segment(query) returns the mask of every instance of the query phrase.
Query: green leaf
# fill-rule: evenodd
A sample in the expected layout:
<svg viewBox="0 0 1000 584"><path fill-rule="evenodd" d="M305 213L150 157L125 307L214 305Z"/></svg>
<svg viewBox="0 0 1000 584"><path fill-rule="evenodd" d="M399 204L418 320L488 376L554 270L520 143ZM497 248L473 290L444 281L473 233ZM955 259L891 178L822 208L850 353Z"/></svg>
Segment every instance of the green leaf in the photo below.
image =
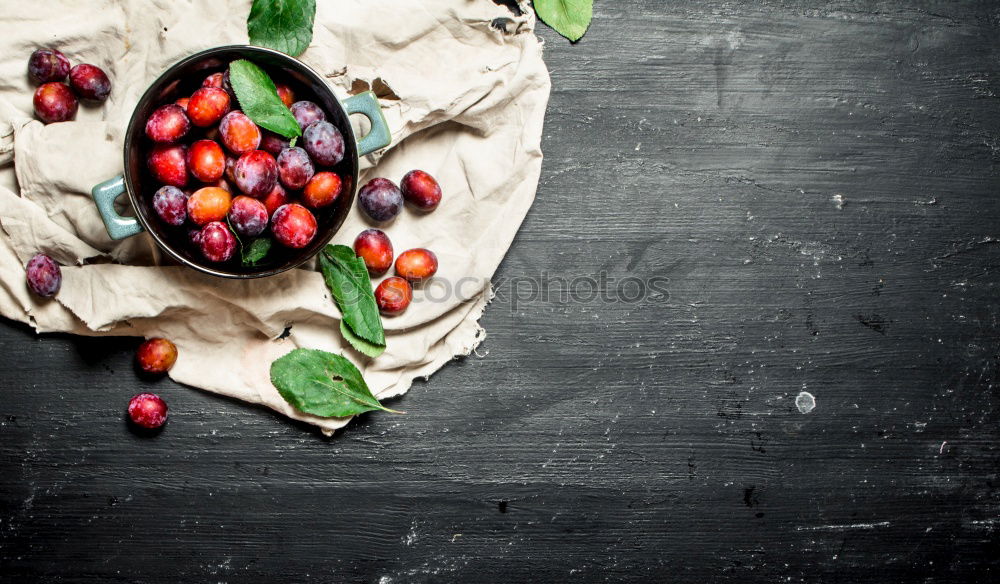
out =
<svg viewBox="0 0 1000 584"><path fill-rule="evenodd" d="M239 236L239 235L231 224L230 220L227 215L225 219L225 224L231 233L237 241L242 250L243 245L242 241Z"/></svg>
<svg viewBox="0 0 1000 584"><path fill-rule="evenodd" d="M274 49L295 57L305 51L311 41L316 7L316 0L254 0L247 21L247 26L250 44Z"/></svg>
<svg viewBox="0 0 1000 584"><path fill-rule="evenodd" d="M345 417L373 410L380 410L396 413L402 413L382 406L370 391L358 369L348 360L342 356L327 352L313 349L298 348L272 362L270 370L271 382L285 400L299 411L322 417Z"/></svg>
<svg viewBox="0 0 1000 584"><path fill-rule="evenodd" d="M267 255L271 247L272 241L270 237L259 237L251 242L249 246L243 246L241 254L242 258L242 264L245 266L251 266L255 265Z"/></svg>
<svg viewBox="0 0 1000 584"><path fill-rule="evenodd" d="M340 330L343 336L354 348L354 349L371 358L375 358L382 354L386 349L386 345L378 345L370 342L356 335L345 320L341 319Z"/></svg>
<svg viewBox="0 0 1000 584"><path fill-rule="evenodd" d="M343 245L328 245L321 253L319 263L325 280L342 314L343 320L355 335L371 344L381 347L385 347L385 338L380 315L375 301L369 276L363 260L355 255L351 248ZM365 350L355 345L358 350L367 354ZM350 343L352 337L346 337Z"/></svg>
<svg viewBox="0 0 1000 584"><path fill-rule="evenodd" d="M534 0L533 3L537 14L539 18L563 36L574 42L578 41L587 30L591 22L592 14L593 0Z"/></svg>
<svg viewBox="0 0 1000 584"><path fill-rule="evenodd" d="M271 79L260 67L247 60L236 60L229 64L230 82L243 112L258 125L288 138L292 138L301 135L301 129L290 111L281 100Z"/></svg>

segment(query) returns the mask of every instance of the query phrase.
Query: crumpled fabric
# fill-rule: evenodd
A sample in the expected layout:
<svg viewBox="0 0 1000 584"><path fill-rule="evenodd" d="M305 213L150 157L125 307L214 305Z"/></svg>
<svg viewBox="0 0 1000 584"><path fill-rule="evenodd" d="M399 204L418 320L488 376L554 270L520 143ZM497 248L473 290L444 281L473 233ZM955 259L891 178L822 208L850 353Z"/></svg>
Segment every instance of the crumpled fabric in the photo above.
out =
<svg viewBox="0 0 1000 584"><path fill-rule="evenodd" d="M532 11L525 0L520 15L489 0L342 0L319 3L312 44L299 58L325 76L339 98L370 89L378 95L393 136L392 146L362 159L361 183L378 175L397 181L415 167L435 175L444 190L443 202L432 214L420 215L407 208L386 230L397 252L423 246L436 252L440 265L437 277L415 292L412 305L402 316L384 319L388 350L373 360L353 351L339 333L339 314L314 263L276 276L248 281L221 280L172 263L145 233L116 243L108 237L90 194L93 185L122 173L123 133L134 107L147 85L173 62L207 47L247 43L245 22L250 0L100 0L83 3L66 0L6 4L2 15L0 71L0 314L46 332L171 338L180 355L169 376L181 383L264 406L331 432L347 423L348 418L319 418L294 410L269 382L269 363L299 346L342 353L358 365L374 394L382 400L405 393L414 378L428 376L456 356L471 352L485 335L477 322L491 296L490 280L533 201L541 168L540 140L550 84ZM109 100L101 106L82 105L75 121L45 125L34 119L26 59L35 48L57 47L74 63L92 63L106 70L114 84ZM26 289L23 265L37 252L47 253L63 266L63 286L54 300L39 299ZM355 208L332 242L349 245L368 226Z"/></svg>

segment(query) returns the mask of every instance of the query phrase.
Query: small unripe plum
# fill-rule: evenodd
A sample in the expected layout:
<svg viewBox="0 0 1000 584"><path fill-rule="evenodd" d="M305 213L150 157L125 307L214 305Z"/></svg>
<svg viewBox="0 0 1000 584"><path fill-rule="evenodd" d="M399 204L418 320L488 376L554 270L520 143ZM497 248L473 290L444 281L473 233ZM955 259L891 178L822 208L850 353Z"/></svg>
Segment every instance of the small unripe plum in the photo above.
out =
<svg viewBox="0 0 1000 584"><path fill-rule="evenodd" d="M136 354L137 364L144 373L151 374L163 374L170 370L175 363L178 355L177 347L170 341L164 338L154 337L143 342L138 348Z"/></svg>
<svg viewBox="0 0 1000 584"><path fill-rule="evenodd" d="M168 408L164 400L155 394L149 393L142 393L131 398L127 410L130 422L139 427L146 430L154 430L163 426L166 422L168 414Z"/></svg>
<svg viewBox="0 0 1000 584"><path fill-rule="evenodd" d="M235 236L226 224L220 221L213 221L203 227L198 241L203 255L209 261L218 263L227 261L233 257L237 246L237 241Z"/></svg>
<svg viewBox="0 0 1000 584"><path fill-rule="evenodd" d="M273 216L275 211L280 207L289 202L289 197L286 191L281 184L277 184L274 188L262 201L264 204L269 217Z"/></svg>
<svg viewBox="0 0 1000 584"><path fill-rule="evenodd" d="M394 254L393 248L390 240L384 232L378 229L371 228L361 232L354 241L353 248L357 256L362 258L371 276L380 276L388 271L392 265Z"/></svg>
<svg viewBox="0 0 1000 584"><path fill-rule="evenodd" d="M226 217L230 209L232 201L230 193L219 187L204 187L194 192L188 199L187 208L188 215L193 222L198 225L205 225L211 222L220 221Z"/></svg>
<svg viewBox="0 0 1000 584"><path fill-rule="evenodd" d="M31 54L29 60L28 69L30 78L38 83L46 83L65 80L70 70L70 62L64 54L57 50L53 49L38 49Z"/></svg>
<svg viewBox="0 0 1000 584"><path fill-rule="evenodd" d="M179 141L188 133L191 124L185 110L176 104L172 103L160 107L153 112L148 119L145 128L146 135L156 143L173 143Z"/></svg>
<svg viewBox="0 0 1000 584"><path fill-rule="evenodd" d="M227 154L226 160L226 164L224 174L226 179L231 183L235 183L235 175L234 173L237 157L229 156Z"/></svg>
<svg viewBox="0 0 1000 584"><path fill-rule="evenodd" d="M231 226L239 235L253 237L262 233L268 225L268 215L266 207L262 201L246 196L237 196L233 201L228 215Z"/></svg>
<svg viewBox="0 0 1000 584"><path fill-rule="evenodd" d="M305 149L316 163L321 166L334 166L343 159L345 151L345 143L341 133L332 123L325 121L317 121L305 128L303 135L303 144Z"/></svg>
<svg viewBox="0 0 1000 584"><path fill-rule="evenodd" d="M413 293L411 284L404 278L394 276L385 279L377 286L374 292L375 301L381 313L387 316L394 316L403 313L411 302Z"/></svg>
<svg viewBox="0 0 1000 584"><path fill-rule="evenodd" d="M282 149L277 158L280 179L282 184L288 188L294 190L303 189L315 173L315 168L308 154L304 149L296 147Z"/></svg>
<svg viewBox="0 0 1000 584"><path fill-rule="evenodd" d="M278 96L286 107L291 107L295 101L295 96L293 90L289 86L282 83L277 83L276 88Z"/></svg>
<svg viewBox="0 0 1000 584"><path fill-rule="evenodd" d="M229 73L228 68L223 72L219 72L209 75L203 82L202 87L207 87L220 88L226 91L229 95L231 104L235 104L237 100L234 92L229 81Z"/></svg>
<svg viewBox="0 0 1000 584"><path fill-rule="evenodd" d="M342 191L343 185L341 179L336 173L324 171L317 173L309 180L304 189L302 195L302 200L305 205L313 209L324 207L332 204L339 196Z"/></svg>
<svg viewBox="0 0 1000 584"><path fill-rule="evenodd" d="M390 180L383 178L373 178L362 187L358 194L359 206L372 219L378 222L386 222L395 218L401 210L403 203L403 198L400 189Z"/></svg>
<svg viewBox="0 0 1000 584"><path fill-rule="evenodd" d="M186 149L183 145L158 144L153 147L147 161L149 169L157 181L180 188L186 186L188 178L186 159Z"/></svg>
<svg viewBox="0 0 1000 584"><path fill-rule="evenodd" d="M223 88L223 72L216 72L206 77L202 84L202 87Z"/></svg>
<svg viewBox="0 0 1000 584"><path fill-rule="evenodd" d="M222 83L222 89L226 90L230 95L232 102L237 100L234 90L230 81L230 72L228 68L223 72Z"/></svg>
<svg viewBox="0 0 1000 584"><path fill-rule="evenodd" d="M222 178L209 185L210 186L220 188L232 194L234 193L235 186L234 188L227 179Z"/></svg>
<svg viewBox="0 0 1000 584"><path fill-rule="evenodd" d="M42 85L36 89L33 98L34 111L38 118L46 124L71 120L75 117L78 107L78 101L76 96L66 83L59 82L50 82Z"/></svg>
<svg viewBox="0 0 1000 584"><path fill-rule="evenodd" d="M187 165L191 174L201 182L212 183L219 181L223 176L226 165L226 157L221 147L215 141L202 139L195 142L189 147L187 154Z"/></svg>
<svg viewBox="0 0 1000 584"><path fill-rule="evenodd" d="M99 67L89 64L79 64L70 69L69 78L70 85L82 99L99 102L105 101L111 92L111 82L105 72Z"/></svg>
<svg viewBox="0 0 1000 584"><path fill-rule="evenodd" d="M200 249L201 231L201 227L194 227L187 229L187 239L190 244L196 248Z"/></svg>
<svg viewBox="0 0 1000 584"><path fill-rule="evenodd" d="M280 207L275 211L271 221L271 229L277 241L288 248L301 249L310 243L315 235L317 228L316 219L308 209L298 204L290 203Z"/></svg>
<svg viewBox="0 0 1000 584"><path fill-rule="evenodd" d="M299 101L294 103L290 106L290 110L293 116L299 124L300 128L304 130L312 123L325 120L326 116L322 109L316 104L310 101Z"/></svg>
<svg viewBox="0 0 1000 584"><path fill-rule="evenodd" d="M187 114L193 124L199 127L208 127L217 123L230 110L230 98L228 93L221 88L209 87L203 87L193 93L187 105Z"/></svg>
<svg viewBox="0 0 1000 584"><path fill-rule="evenodd" d="M401 191L405 200L422 211L428 212L436 208L441 201L442 193L440 186L434 177L421 170L412 170L405 175L400 184Z"/></svg>
<svg viewBox="0 0 1000 584"><path fill-rule="evenodd" d="M273 156L278 157L282 150L289 147L289 141L283 137L267 130L262 130L262 137L259 149L266 151Z"/></svg>
<svg viewBox="0 0 1000 584"><path fill-rule="evenodd" d="M219 130L223 143L229 151L238 156L258 148L261 140L261 132L257 125L239 110L228 112L220 121Z"/></svg>
<svg viewBox="0 0 1000 584"><path fill-rule="evenodd" d="M183 225L187 218L187 210L188 196L178 188L170 185L165 185L156 191L153 196L152 201L153 207L158 216L166 223L171 226L179 226Z"/></svg>
<svg viewBox="0 0 1000 584"><path fill-rule="evenodd" d="M61 286L61 268L52 258L47 255L39 253L33 256L26 265L26 280L28 287L34 294L44 297L52 297L58 292Z"/></svg>
<svg viewBox="0 0 1000 584"><path fill-rule="evenodd" d="M262 198L271 192L278 181L278 166L273 156L261 150L252 150L239 157L234 166L233 173L236 185L244 194L256 198Z"/></svg>
<svg viewBox="0 0 1000 584"><path fill-rule="evenodd" d="M429 250L422 248L417 248L402 252L397 258L395 264L395 270L397 275L413 283L424 281L432 277L436 272L438 268L438 261L436 255Z"/></svg>

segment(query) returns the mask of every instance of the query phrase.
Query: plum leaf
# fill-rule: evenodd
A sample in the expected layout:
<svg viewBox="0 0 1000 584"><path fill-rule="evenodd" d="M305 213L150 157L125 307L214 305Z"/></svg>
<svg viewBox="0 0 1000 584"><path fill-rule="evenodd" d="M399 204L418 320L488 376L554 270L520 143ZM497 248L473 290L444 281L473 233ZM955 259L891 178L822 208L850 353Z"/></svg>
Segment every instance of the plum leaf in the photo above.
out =
<svg viewBox="0 0 1000 584"><path fill-rule="evenodd" d="M354 333L346 321L342 319L340 325L340 330L342 335L352 346L357 351L371 358L377 357L385 351L386 347L384 344L380 345L370 342Z"/></svg>
<svg viewBox="0 0 1000 584"><path fill-rule="evenodd" d="M380 410L395 413L403 413L382 406L369 389L357 367L343 356L315 349L298 348L272 362L270 369L271 382L285 400L301 412L322 417L344 417L374 410Z"/></svg>
<svg viewBox="0 0 1000 584"><path fill-rule="evenodd" d="M299 55L307 49L312 39L316 5L315 0L254 0L247 21L247 26L250 44L274 49L295 57Z"/></svg>
<svg viewBox="0 0 1000 584"><path fill-rule="evenodd" d="M255 265L265 257L271 248L272 241L270 237L259 237L250 242L249 246L243 246L241 252L243 266L251 266Z"/></svg>
<svg viewBox="0 0 1000 584"><path fill-rule="evenodd" d="M342 315L342 331L348 327L351 334L344 334L345 338L360 352L371 357L376 357L384 351L386 343L380 315L374 297L369 275L363 259L359 258L350 247L342 245L328 245L320 255L319 262L322 274Z"/></svg>
<svg viewBox="0 0 1000 584"><path fill-rule="evenodd" d="M257 65L247 60L236 60L229 64L230 82L240 106L245 114L257 125L288 138L293 138L301 135L301 129L294 117L278 96L275 85L268 75Z"/></svg>
<svg viewBox="0 0 1000 584"><path fill-rule="evenodd" d="M572 42L578 41L587 30L591 22L592 16L593 0L534 0L533 3L538 17L544 22Z"/></svg>

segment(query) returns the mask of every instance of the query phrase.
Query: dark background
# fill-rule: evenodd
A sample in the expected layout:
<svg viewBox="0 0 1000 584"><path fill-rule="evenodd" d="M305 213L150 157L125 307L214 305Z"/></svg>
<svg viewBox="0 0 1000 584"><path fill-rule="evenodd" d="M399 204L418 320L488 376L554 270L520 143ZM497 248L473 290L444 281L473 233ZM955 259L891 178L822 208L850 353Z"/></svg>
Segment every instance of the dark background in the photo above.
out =
<svg viewBox="0 0 1000 584"><path fill-rule="evenodd" d="M0 407L0 574L15 582L514 582L531 581L816 582L988 582L998 570L998 316L1000 185L1000 4L952 2L685 2L598 0L592 30L575 47L541 26L554 87L542 143L546 156L537 200L496 278L500 294L481 321L490 334L478 353L452 363L393 404L408 415L365 414L332 439L264 410L163 381L140 382L130 368L136 340L37 337L23 325L0 326L3 379ZM595 277L604 272L603 297L566 302L540 296L514 302L511 278ZM130 434L122 419L127 397L150 388L170 401L172 420L153 440ZM668 292L622 302L616 283L626 277L665 279ZM793 402L802 390L816 396L815 410L801 414Z"/></svg>

